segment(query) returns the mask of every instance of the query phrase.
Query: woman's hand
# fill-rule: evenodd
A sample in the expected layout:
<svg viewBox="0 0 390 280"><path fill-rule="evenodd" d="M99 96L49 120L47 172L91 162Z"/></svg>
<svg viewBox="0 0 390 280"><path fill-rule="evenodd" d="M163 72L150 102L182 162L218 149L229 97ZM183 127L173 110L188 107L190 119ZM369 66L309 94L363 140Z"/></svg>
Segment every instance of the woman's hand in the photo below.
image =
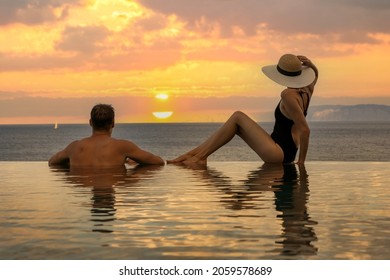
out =
<svg viewBox="0 0 390 280"><path fill-rule="evenodd" d="M314 91L314 87L317 81L319 73L317 68L313 62L305 56L299 55L296 57L301 61L303 66L311 68L315 73L315 77L316 77L312 84L310 85L309 86L310 91L312 92Z"/></svg>
<svg viewBox="0 0 390 280"><path fill-rule="evenodd" d="M310 67L314 66L313 65L313 64L310 59L309 60L306 56L298 55L297 58L301 61L303 66Z"/></svg>

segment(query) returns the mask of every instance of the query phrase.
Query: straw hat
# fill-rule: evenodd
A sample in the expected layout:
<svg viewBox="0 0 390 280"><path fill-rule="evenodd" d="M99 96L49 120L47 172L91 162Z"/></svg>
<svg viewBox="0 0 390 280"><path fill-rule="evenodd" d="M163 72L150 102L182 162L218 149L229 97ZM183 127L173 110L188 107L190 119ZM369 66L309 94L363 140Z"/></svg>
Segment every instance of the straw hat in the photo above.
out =
<svg viewBox="0 0 390 280"><path fill-rule="evenodd" d="M263 73L269 78L278 84L292 88L301 88L309 85L313 82L315 78L315 74L313 68L303 66L300 60L294 55L290 54L286 54L281 57L277 65L273 65L265 66L262 69Z"/></svg>

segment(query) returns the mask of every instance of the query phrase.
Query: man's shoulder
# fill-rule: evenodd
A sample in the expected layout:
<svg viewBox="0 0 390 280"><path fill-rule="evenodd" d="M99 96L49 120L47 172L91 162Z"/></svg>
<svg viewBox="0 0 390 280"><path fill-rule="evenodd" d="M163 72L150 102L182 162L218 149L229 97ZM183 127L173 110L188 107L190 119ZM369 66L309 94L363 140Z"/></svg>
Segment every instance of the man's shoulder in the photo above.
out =
<svg viewBox="0 0 390 280"><path fill-rule="evenodd" d="M121 139L111 138L113 142L117 145L124 145L128 146L135 145L132 141L124 139Z"/></svg>
<svg viewBox="0 0 390 280"><path fill-rule="evenodd" d="M72 145L76 146L80 145L88 145L92 142L93 142L95 141L91 138L93 137L84 137L86 138L79 139L74 141L69 144Z"/></svg>
<svg viewBox="0 0 390 280"><path fill-rule="evenodd" d="M134 143L131 141L123 139L118 139L112 138L112 148L120 152L121 153L131 153L137 150L138 148L138 146Z"/></svg>
<svg viewBox="0 0 390 280"><path fill-rule="evenodd" d="M70 143L69 143L68 147L73 147L79 145L82 140L83 139L79 140L75 140Z"/></svg>

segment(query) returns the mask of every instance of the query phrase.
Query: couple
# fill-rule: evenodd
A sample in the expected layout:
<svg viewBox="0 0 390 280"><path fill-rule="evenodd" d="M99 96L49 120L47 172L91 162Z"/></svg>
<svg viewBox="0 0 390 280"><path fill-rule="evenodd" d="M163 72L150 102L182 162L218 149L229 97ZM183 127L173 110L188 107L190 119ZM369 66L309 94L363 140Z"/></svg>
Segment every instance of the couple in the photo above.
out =
<svg viewBox="0 0 390 280"><path fill-rule="evenodd" d="M270 65L262 68L263 73L273 81L286 87L281 94L281 99L275 110L275 125L271 136L253 120L243 113L238 111L233 114L222 127L198 147L175 159L167 163L207 164L207 157L231 140L236 134L242 138L259 156L265 163L293 163L299 146L298 164L304 164L308 150L310 130L305 118L318 76L318 71L315 65L306 57L289 54L285 54L280 59L277 65ZM95 167L99 168L123 166L125 162L130 160L140 164L151 164L162 165L166 162L160 157L142 149L132 142L125 140L120 140L110 137L114 126L114 109L109 105L100 104L92 107L90 123L93 129L92 136L71 143L63 150L52 156L49 160L49 166L61 165L65 164L75 168L80 167Z"/></svg>

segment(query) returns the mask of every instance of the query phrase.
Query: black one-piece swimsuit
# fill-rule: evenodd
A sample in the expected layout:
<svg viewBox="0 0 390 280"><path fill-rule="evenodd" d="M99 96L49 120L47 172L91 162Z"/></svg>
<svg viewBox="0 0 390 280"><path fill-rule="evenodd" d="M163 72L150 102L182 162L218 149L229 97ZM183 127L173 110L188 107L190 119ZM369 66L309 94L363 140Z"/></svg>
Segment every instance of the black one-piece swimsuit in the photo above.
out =
<svg viewBox="0 0 390 280"><path fill-rule="evenodd" d="M270 137L283 149L284 155L283 163L290 163L294 161L297 153L298 149L292 137L292 127L295 123L290 119L289 119L281 112L280 107L280 101L275 110L275 122L274 129ZM307 94L308 99L308 103L304 111L304 115L307 116L307 110L309 103L309 97L308 93L303 91L299 91L299 92L304 104L303 94Z"/></svg>

